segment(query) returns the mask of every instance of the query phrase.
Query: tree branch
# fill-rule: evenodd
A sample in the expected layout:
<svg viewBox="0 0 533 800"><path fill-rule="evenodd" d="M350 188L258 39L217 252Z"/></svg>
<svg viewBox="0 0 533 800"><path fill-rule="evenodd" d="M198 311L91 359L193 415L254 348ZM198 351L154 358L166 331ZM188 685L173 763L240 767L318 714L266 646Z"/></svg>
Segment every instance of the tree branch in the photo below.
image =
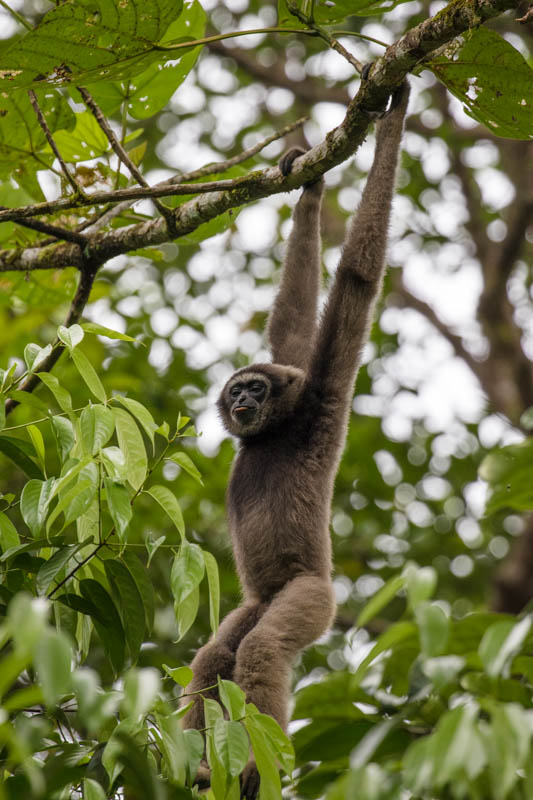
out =
<svg viewBox="0 0 533 800"><path fill-rule="evenodd" d="M173 210L176 236L184 235L227 210L275 193L292 190L315 179L350 156L364 139L369 125L369 118L364 109L384 108L391 93L411 70L437 49L467 29L472 28L516 5L513 0L455 0L434 17L413 28L387 49L383 56L375 62L371 72L371 79L362 83L356 96L349 106L344 121L327 135L324 141L310 150L296 162L294 171L284 178L277 167L253 172L244 178L229 181L138 189L93 195L88 204L107 203L112 195L114 201L172 194L203 193ZM90 240L90 251L100 262L133 249L168 242L168 234L162 220L156 219L129 227L96 234ZM55 249L46 248L40 252L0 252L0 271L11 269L43 269L48 261L48 268L60 268L72 265L73 248L58 244ZM40 208L22 209L0 213L0 221L45 213L43 206L57 209L57 204L39 204ZM59 201L60 207L71 207L72 200Z"/></svg>
<svg viewBox="0 0 533 800"><path fill-rule="evenodd" d="M31 88L28 92L31 105L37 117L38 121L53 152L60 165L66 179L73 189L74 193L77 195L81 192L73 177L70 173L56 145L52 135L49 129L41 109L34 91Z"/></svg>

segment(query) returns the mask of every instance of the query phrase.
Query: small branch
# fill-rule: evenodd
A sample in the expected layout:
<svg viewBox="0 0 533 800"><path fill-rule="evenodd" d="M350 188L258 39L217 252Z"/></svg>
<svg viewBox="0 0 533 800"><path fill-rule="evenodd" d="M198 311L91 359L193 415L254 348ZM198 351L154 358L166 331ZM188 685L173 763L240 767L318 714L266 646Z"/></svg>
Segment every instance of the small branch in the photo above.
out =
<svg viewBox="0 0 533 800"><path fill-rule="evenodd" d="M166 181L161 182L156 186L173 185L182 183L186 181L196 180L209 175L218 174L225 171L230 168L247 160L255 155L273 142L289 134L301 126L311 118L304 116L267 137L248 149L225 161L210 163L193 171L176 176Z"/></svg>
<svg viewBox="0 0 533 800"><path fill-rule="evenodd" d="M315 24L313 20L300 11L297 7L287 4L288 9L299 21L308 26L308 30L313 31L334 50L347 60L354 68L357 73L361 74L364 65L347 51L337 40L322 28Z"/></svg>
<svg viewBox="0 0 533 800"><path fill-rule="evenodd" d="M56 239L59 239L77 244L84 248L87 242L87 238L75 231L61 228L48 223L36 220L16 221L15 223L29 229L52 236ZM0 210L8 210L5 206L0 206ZM44 243L41 241L35 245L43 246Z"/></svg>
<svg viewBox="0 0 533 800"><path fill-rule="evenodd" d="M78 91L81 95L85 103L92 113L101 129L106 136L113 150L121 162L125 165L132 175L142 187L149 188L148 184L142 174L115 135L110 125L90 93L84 87L78 87ZM166 207L157 199L154 199L154 204L166 221L169 229L169 234L173 234L173 220L172 211Z"/></svg>
<svg viewBox="0 0 533 800"><path fill-rule="evenodd" d="M16 11L9 6L4 0L0 0L0 5L18 22L27 29L32 30L33 29L30 23L21 15Z"/></svg>
<svg viewBox="0 0 533 800"><path fill-rule="evenodd" d="M63 172L67 180L73 189L76 195L80 195L80 190L74 179L70 173L56 145L45 119L33 89L28 90L29 99L40 125L51 148L60 165Z"/></svg>
<svg viewBox="0 0 533 800"><path fill-rule="evenodd" d="M65 323L66 327L78 322L88 301L97 272L100 265L88 261L81 273L77 290L70 307ZM59 359L65 348L58 338L54 343L52 351L39 368L37 373L31 373L19 387L20 391L31 392L40 382L38 376L38 372L49 372ZM12 399L7 399L5 406L5 412L7 416L19 403Z"/></svg>

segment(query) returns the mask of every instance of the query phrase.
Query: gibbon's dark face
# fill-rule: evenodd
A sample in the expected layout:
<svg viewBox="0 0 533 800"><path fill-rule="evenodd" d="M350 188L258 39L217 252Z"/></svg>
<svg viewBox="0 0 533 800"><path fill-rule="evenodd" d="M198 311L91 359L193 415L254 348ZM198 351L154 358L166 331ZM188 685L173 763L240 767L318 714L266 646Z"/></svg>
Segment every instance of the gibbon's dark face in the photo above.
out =
<svg viewBox="0 0 533 800"><path fill-rule="evenodd" d="M247 437L256 435L278 424L291 414L300 395L304 380L303 372L296 368L282 365L266 364L244 368L235 373L226 384L221 394L217 404L224 425L229 432L239 437Z"/></svg>

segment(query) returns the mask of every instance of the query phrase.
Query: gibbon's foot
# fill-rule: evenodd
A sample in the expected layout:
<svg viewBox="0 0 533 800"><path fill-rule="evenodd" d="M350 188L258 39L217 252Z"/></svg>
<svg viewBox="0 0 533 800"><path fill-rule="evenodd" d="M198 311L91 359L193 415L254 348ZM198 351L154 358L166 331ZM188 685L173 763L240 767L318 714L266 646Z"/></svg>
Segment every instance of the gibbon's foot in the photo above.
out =
<svg viewBox="0 0 533 800"><path fill-rule="evenodd" d="M203 758L198 768L196 776L192 784L196 786L201 790L206 789L210 787L210 769L206 761Z"/></svg>
<svg viewBox="0 0 533 800"><path fill-rule="evenodd" d="M286 176L292 171L292 165L296 159L307 152L305 149L296 146L290 149L283 154L278 163L279 168L283 175ZM323 176L313 181L305 182L304 188L323 185Z"/></svg>
<svg viewBox="0 0 533 800"><path fill-rule="evenodd" d="M400 104L405 93L409 91L407 81L403 81L401 85L392 92L385 108L381 110L372 110L362 107L363 112L371 119L381 119L386 116L387 116ZM361 81L367 81L373 62L369 62L363 66L361 73Z"/></svg>
<svg viewBox="0 0 533 800"><path fill-rule="evenodd" d="M240 778L241 794L241 798L244 800L255 800L259 791L260 779L255 761L251 759L246 766Z"/></svg>

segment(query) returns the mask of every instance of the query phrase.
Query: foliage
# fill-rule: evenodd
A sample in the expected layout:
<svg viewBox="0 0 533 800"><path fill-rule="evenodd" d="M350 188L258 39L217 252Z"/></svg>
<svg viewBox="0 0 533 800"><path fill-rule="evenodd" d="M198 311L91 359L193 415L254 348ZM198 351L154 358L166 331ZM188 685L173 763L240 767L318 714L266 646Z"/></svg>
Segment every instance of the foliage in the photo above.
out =
<svg viewBox="0 0 533 800"><path fill-rule="evenodd" d="M353 72L333 50L338 39L365 63L384 52L375 36L393 42L425 19L418 5L390 0L206 3L195 0L68 0L47 7L25 0L25 18L0 46L0 203L11 210L63 195L73 206L31 217L37 225L1 222L0 316L2 351L0 402L0 759L0 799L189 798L199 793L192 783L205 748L212 771L211 800L237 800L240 775L252 747L263 779L260 800L279 800L282 782L286 796L404 800L522 800L532 795L533 633L530 607L517 618L488 610L494 575L533 510L531 441L522 436L533 427L526 377L530 368L531 272L514 244L524 236L510 200L475 202L484 189L487 168L517 187L515 203L530 201L518 182L527 172L522 140L531 139L531 43L526 30L503 20L472 29L416 70L400 187L391 263L408 267L425 290L421 258L442 283L472 268L474 251L492 297L500 294L505 309L481 306L482 342L468 359L474 319L457 336L422 302L395 312L400 270L391 269L380 323L373 332L370 362L358 378L356 406L335 490L332 530L339 612L334 630L297 663L293 743L249 703L235 684L219 682L220 703L206 699L206 732L181 730L192 656L238 600L239 588L227 551L223 499L233 449L228 441L198 449L190 416L202 426L218 385L234 367L264 356L260 339L289 212L274 200L262 206L260 224L230 209L203 224L200 213L188 235L150 247L142 236L162 207L91 204L91 193L135 187L137 180L92 110L82 105L77 86L84 86L112 125L116 139L150 184L205 162L221 161L193 180L238 179L274 162L284 146L271 132L311 112L305 131L312 141L332 124L321 108L353 97ZM476 375L492 406L443 413L442 386L431 381L448 363L434 324ZM325 252L328 271L367 166L358 158L330 176L325 207ZM75 238L92 226L101 240L137 226L136 250L101 267L83 303L78 303L79 262L92 256ZM442 84L460 100L470 119L445 109ZM232 165L230 160L270 136L270 147ZM449 203L464 216L447 230L441 208ZM192 194L159 201L178 211ZM39 267L26 272L25 258L39 254ZM55 253L67 253L59 269L48 269ZM435 15L438 23L462 4L455 3ZM23 268L9 269L18 256Z"/></svg>

